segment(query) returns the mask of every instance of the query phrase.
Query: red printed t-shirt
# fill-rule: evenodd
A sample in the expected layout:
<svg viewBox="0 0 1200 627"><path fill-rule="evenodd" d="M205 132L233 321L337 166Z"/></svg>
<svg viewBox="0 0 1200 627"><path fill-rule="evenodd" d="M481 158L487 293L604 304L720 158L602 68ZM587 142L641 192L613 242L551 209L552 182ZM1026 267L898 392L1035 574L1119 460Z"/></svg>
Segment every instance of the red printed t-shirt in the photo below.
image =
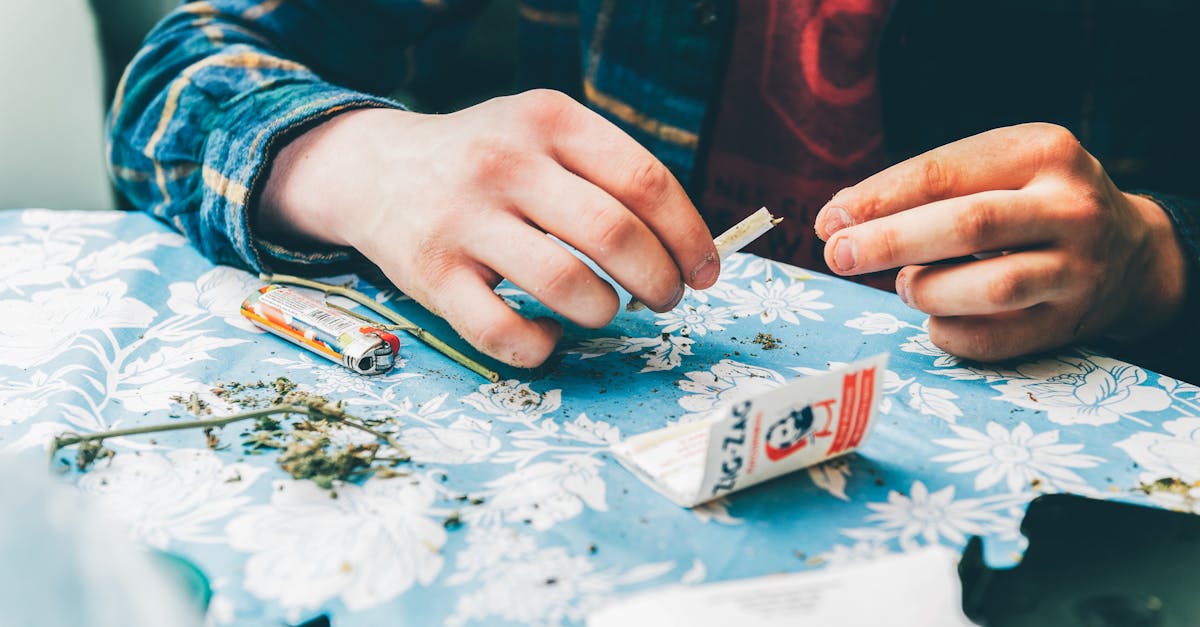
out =
<svg viewBox="0 0 1200 627"><path fill-rule="evenodd" d="M816 213L836 191L854 184L883 168L882 123L876 79L878 45L890 0L741 0L730 59L707 163L706 186L700 203L714 233L718 233L763 205L786 220L746 250L805 267L826 270L822 243L812 230ZM878 273L859 280L883 289L894 289L894 273Z"/></svg>

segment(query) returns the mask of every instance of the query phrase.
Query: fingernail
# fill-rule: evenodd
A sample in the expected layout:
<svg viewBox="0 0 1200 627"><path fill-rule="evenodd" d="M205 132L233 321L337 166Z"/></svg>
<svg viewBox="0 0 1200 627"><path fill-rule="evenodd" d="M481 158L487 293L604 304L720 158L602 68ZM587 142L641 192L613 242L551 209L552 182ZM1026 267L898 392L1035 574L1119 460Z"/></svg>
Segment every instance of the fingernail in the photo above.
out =
<svg viewBox="0 0 1200 627"><path fill-rule="evenodd" d="M675 294L664 309L666 312L675 308L683 298L685 291L685 287L683 283L680 283Z"/></svg>
<svg viewBox="0 0 1200 627"><path fill-rule="evenodd" d="M718 259L715 254L709 253L704 260L693 269L690 276L690 284L697 287L701 286L708 287L717 280L720 268Z"/></svg>
<svg viewBox="0 0 1200 627"><path fill-rule="evenodd" d="M848 237L843 237L834 244L833 260L836 267L835 269L843 272L851 270L856 266L855 253L855 245L852 239Z"/></svg>
<svg viewBox="0 0 1200 627"><path fill-rule="evenodd" d="M896 292L903 303L911 307L911 304L909 298L909 278L905 275L900 275L897 279L896 288Z"/></svg>
<svg viewBox="0 0 1200 627"><path fill-rule="evenodd" d="M850 216L844 209L837 207L828 207L823 210L818 218L817 223L823 225L827 237L852 224L852 220Z"/></svg>

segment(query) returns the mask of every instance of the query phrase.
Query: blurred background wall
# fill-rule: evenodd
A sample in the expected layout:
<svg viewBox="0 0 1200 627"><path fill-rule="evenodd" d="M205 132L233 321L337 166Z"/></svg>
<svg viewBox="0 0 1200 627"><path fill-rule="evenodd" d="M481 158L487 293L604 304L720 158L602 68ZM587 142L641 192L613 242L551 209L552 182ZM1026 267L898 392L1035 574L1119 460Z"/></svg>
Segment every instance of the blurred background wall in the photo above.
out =
<svg viewBox="0 0 1200 627"><path fill-rule="evenodd" d="M103 119L113 87L147 30L178 1L171 0L0 0L0 208L37 207L72 209L103 209L117 206L106 176L103 155Z"/></svg>
<svg viewBox="0 0 1200 627"><path fill-rule="evenodd" d="M104 162L104 116L121 73L155 23L181 2L177 0L0 0L0 208L105 209L124 206L111 190ZM431 112L451 111L512 90L515 73L517 22L516 0L493 0L477 21L444 75L394 95L418 109Z"/></svg>

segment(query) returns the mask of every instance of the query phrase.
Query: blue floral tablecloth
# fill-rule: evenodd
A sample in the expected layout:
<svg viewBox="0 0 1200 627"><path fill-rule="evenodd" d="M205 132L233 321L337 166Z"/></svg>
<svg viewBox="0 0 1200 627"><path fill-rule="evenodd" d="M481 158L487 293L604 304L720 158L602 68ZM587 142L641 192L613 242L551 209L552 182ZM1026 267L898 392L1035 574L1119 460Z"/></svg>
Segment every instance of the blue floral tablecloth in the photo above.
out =
<svg viewBox="0 0 1200 627"><path fill-rule="evenodd" d="M215 591L208 620L214 624L275 624L329 614L334 625L576 623L605 602L640 589L825 567L937 543L961 548L970 535L982 535L994 561L1009 559L1021 548L1018 525L1030 498L1057 490L1189 510L1200 500L1168 492L1143 493L1138 485L1163 477L1200 482L1200 388L1085 350L1073 348L1055 357L995 366L965 363L933 347L919 315L890 294L741 254L728 261L716 288L690 293L674 313L625 313L601 331L570 329L550 367L491 384L404 336L403 367L377 379L359 376L247 325L237 306L260 282L253 274L208 263L177 234L143 214L26 210L0 212L0 453L45 448L54 435L167 422L182 411L172 397L197 395L219 411L232 409L210 391L217 383L288 377L307 390L346 402L353 414L394 416L403 423L402 444L413 457L412 475L339 486L336 499L310 482L290 479L269 455L245 456L240 446L210 451L200 433L187 431L108 441L118 455L87 473L71 471L64 478L123 521L141 542L185 556L208 574ZM607 448L624 436L695 418L730 398L883 351L891 355L879 425L861 452L688 511L670 504L614 461ZM497 291L522 312L545 313L533 299L506 284ZM399 294L383 290L377 298L405 311L415 308ZM772 334L783 345L770 351L753 340L758 333ZM456 512L463 524L444 524Z"/></svg>

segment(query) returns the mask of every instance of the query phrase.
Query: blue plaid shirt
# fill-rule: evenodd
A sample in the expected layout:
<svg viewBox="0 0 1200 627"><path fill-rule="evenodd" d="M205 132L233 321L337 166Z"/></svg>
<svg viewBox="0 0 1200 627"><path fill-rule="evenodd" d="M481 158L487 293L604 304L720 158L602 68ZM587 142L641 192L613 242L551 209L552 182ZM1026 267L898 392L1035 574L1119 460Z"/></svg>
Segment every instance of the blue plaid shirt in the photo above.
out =
<svg viewBox="0 0 1200 627"><path fill-rule="evenodd" d="M443 71L487 0L211 0L184 4L153 29L120 82L110 114L109 168L118 188L133 205L171 223L213 261L256 269L326 272L359 262L353 250L292 250L254 235L251 214L272 154L293 134L340 112L361 107L406 107L385 95ZM1194 321L1200 310L1200 193L1195 146L1200 145L1200 117L1178 85L1191 81L1174 73L1200 59L1200 40L1192 32L1200 19L1198 3L1174 1L1076 0L1009 0L985 3L900 0L894 3L880 52L880 80L887 147L895 160L995 126L1035 120L1055 122L1072 129L1124 189L1138 189L1157 199L1170 213L1190 257L1189 302L1179 325L1163 336L1175 363L1186 363L1200 342ZM654 152L693 193L701 190L707 130L713 121L735 16L733 0L519 0L518 90L545 86L569 93L607 117Z"/></svg>

